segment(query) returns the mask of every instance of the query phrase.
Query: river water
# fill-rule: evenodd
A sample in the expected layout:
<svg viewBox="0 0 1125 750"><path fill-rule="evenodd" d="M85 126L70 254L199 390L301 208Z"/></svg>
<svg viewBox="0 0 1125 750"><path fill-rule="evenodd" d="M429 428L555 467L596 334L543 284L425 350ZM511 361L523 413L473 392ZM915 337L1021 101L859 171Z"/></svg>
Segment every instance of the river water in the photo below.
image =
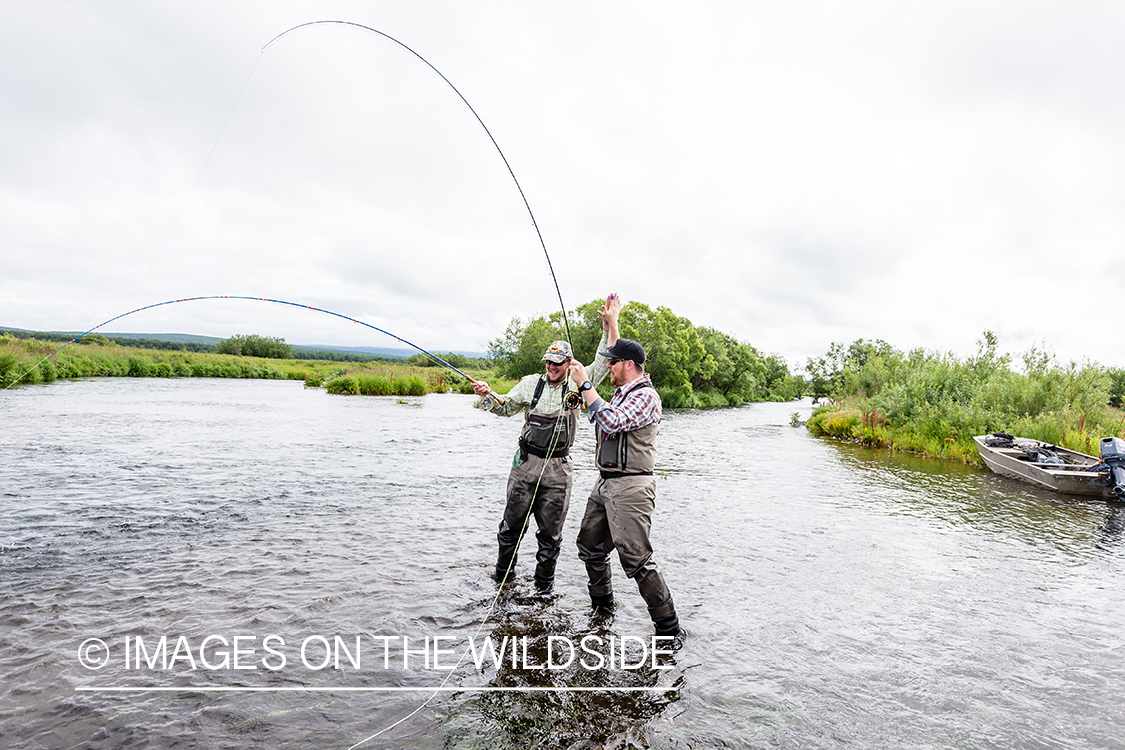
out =
<svg viewBox="0 0 1125 750"><path fill-rule="evenodd" d="M490 577L505 480L520 423L473 410L471 397L450 394L411 398L336 397L286 381L96 379L6 390L0 396L0 744L9 748L330 748L366 747L480 748L1122 748L1125 738L1125 515L1103 500L1056 496L976 469L816 439L787 423L792 412L810 413L809 404L757 404L715 412L666 412L660 439L653 544L689 636L680 651L653 653L644 603L614 561L619 609L610 617L591 614L573 538L594 476L588 424L577 439L575 488L554 592L538 596L530 582L534 541L526 539L516 581L499 592ZM480 665L458 659L470 642L480 646ZM483 649L516 644L497 665Z"/></svg>

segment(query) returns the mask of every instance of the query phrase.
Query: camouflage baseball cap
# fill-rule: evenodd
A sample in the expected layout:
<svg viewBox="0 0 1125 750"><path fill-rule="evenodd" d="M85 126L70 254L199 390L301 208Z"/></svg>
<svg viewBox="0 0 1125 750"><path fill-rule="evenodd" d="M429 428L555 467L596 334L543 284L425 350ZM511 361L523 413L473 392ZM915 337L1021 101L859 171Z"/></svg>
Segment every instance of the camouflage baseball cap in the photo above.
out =
<svg viewBox="0 0 1125 750"><path fill-rule="evenodd" d="M562 364L571 359L572 359L572 350L570 345L567 341L557 340L552 343L548 348L542 359L557 364Z"/></svg>

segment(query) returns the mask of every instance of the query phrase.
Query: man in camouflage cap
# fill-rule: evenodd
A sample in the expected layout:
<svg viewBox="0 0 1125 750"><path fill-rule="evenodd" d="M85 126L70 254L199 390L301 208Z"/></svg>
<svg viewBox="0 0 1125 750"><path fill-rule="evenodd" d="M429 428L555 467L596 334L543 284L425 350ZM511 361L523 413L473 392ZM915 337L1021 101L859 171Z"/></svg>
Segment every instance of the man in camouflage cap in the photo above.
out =
<svg viewBox="0 0 1125 750"><path fill-rule="evenodd" d="M502 416L524 413L524 423L508 480L506 505L497 536L499 549L495 573L498 582L509 580L516 564L518 548L530 513L535 515L538 549L534 581L540 591L550 590L553 585L556 563L561 545L563 527L568 510L574 469L569 454L578 427L577 408L567 408L567 395L577 393L579 387L567 375L573 355L570 343L561 340L552 342L544 354L545 372L528 375L521 380L502 399L492 399L490 412ZM617 340L617 321L622 302L616 294L611 294L599 312L604 332L596 351L603 351ZM590 366L590 378L596 385L607 374L606 357L598 355ZM478 381L473 384L474 391L482 397L491 393L488 384Z"/></svg>

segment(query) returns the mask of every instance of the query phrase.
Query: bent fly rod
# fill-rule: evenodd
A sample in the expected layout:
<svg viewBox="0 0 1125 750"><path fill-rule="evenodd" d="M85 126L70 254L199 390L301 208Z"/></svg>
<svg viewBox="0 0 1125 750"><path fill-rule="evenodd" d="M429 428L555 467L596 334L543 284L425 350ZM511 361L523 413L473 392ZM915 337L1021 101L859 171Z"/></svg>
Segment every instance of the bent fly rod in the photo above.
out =
<svg viewBox="0 0 1125 750"><path fill-rule="evenodd" d="M49 354L33 366L29 372L40 364L72 344L77 343L80 339L113 322L137 313L163 306L181 303L205 300L228 299L258 301L290 306L334 316L371 329L391 337L415 349L433 361L459 374L471 383L478 382L464 372L440 357L413 343L388 331L358 319L337 312L300 303L263 297L258 297L235 295L208 295L169 300L144 306L113 317L76 336ZM504 400L493 392L483 398L496 398L502 404ZM20 381L26 373L7 387L14 385Z"/></svg>
<svg viewBox="0 0 1125 750"><path fill-rule="evenodd" d="M399 46L414 56L432 70L447 84L466 106L483 129L502 160L513 181L526 209L542 249L555 287L563 318L567 339L573 351L573 344L566 307L562 295L544 239L527 198L510 164L495 138L480 116L464 96L444 74L418 52L397 39L384 32L356 22L337 20L320 20L297 25L277 35L262 47L259 58L280 39L293 32L317 25L332 24L355 27L382 37Z"/></svg>

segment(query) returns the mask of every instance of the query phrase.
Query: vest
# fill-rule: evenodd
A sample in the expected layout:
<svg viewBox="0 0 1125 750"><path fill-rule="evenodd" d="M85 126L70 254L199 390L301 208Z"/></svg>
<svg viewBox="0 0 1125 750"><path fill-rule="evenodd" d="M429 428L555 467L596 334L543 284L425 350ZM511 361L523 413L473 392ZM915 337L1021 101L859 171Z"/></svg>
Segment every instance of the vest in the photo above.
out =
<svg viewBox="0 0 1125 750"><path fill-rule="evenodd" d="M577 432L578 420L577 409L565 409L565 398L568 379L564 379L562 399L564 406L561 410L546 414L535 413L534 410L546 385L546 377L541 375L532 399L525 411L525 421L519 440L521 453L534 455L541 458L558 458L568 456Z"/></svg>
<svg viewBox="0 0 1125 750"><path fill-rule="evenodd" d="M652 475L655 464L656 440L659 430L659 421L635 430L608 434L595 422L597 443L596 452L596 463L603 479L609 479L629 476ZM637 389L653 386L646 384Z"/></svg>

